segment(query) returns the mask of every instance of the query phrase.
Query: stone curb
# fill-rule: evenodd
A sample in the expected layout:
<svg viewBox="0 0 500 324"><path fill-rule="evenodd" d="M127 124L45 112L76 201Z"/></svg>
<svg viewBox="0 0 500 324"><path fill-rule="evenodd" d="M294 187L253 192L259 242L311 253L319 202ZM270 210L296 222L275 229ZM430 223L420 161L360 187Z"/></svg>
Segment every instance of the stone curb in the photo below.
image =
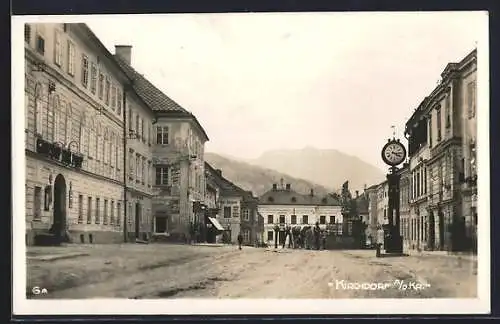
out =
<svg viewBox="0 0 500 324"><path fill-rule="evenodd" d="M69 253L71 254L53 255L52 255L30 256L26 258L30 260L43 261L52 261L66 259L74 258L83 256L87 256L90 254L88 253Z"/></svg>

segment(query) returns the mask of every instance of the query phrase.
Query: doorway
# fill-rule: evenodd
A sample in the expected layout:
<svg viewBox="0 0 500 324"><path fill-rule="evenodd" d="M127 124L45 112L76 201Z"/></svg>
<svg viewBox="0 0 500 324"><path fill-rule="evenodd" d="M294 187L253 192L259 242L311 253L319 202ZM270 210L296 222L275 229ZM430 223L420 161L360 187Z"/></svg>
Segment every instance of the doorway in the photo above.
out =
<svg viewBox="0 0 500 324"><path fill-rule="evenodd" d="M429 225L428 240L428 246L431 250L435 250L435 226L434 211L430 211L429 216L429 222L428 227Z"/></svg>
<svg viewBox="0 0 500 324"><path fill-rule="evenodd" d="M139 203L136 203L135 208L135 237L138 238L140 237L140 227L141 211L141 207Z"/></svg>
<svg viewBox="0 0 500 324"><path fill-rule="evenodd" d="M54 184L54 194L53 217L53 223L51 231L54 237L57 242L61 242L66 241L66 185L64 177L62 174L58 174L55 179Z"/></svg>

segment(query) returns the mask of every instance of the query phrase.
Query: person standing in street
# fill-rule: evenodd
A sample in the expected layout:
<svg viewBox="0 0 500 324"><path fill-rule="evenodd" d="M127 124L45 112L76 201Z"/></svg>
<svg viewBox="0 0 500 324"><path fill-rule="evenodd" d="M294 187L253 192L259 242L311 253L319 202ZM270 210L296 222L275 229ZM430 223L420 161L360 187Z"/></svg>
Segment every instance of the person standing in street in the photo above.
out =
<svg viewBox="0 0 500 324"><path fill-rule="evenodd" d="M313 230L314 238L314 243L316 250L319 250L320 248L320 231L319 222L316 222L316 223Z"/></svg>
<svg viewBox="0 0 500 324"><path fill-rule="evenodd" d="M284 249L286 244L286 240L288 236L289 242L288 247L289 249L291 245L290 244L291 236L290 232L290 228L291 227L287 226L285 228L285 233L283 242L282 247Z"/></svg>
<svg viewBox="0 0 500 324"><path fill-rule="evenodd" d="M240 232L237 237L239 248L240 251L242 248L242 244L243 238Z"/></svg>

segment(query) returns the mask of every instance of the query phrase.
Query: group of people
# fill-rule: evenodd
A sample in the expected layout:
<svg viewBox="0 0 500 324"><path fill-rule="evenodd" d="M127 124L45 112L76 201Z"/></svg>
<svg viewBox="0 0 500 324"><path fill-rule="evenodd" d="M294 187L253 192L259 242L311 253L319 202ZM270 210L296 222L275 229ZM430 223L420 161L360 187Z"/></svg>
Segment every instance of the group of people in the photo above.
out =
<svg viewBox="0 0 500 324"><path fill-rule="evenodd" d="M321 246L324 250L326 247L326 232L320 228L319 223L320 222L316 222L315 226L303 226L305 227L296 226L292 228L291 226L286 226L284 232L285 237L283 239L282 248L285 248L287 237L288 239L288 248L298 249L297 248L321 250ZM275 244L275 248L279 247L278 246L278 237L276 237Z"/></svg>

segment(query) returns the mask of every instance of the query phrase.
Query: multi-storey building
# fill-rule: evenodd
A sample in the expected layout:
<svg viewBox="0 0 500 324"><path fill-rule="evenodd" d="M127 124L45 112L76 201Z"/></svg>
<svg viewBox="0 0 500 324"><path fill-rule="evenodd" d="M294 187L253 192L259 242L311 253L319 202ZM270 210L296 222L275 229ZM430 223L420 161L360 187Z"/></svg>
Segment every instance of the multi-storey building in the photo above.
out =
<svg viewBox="0 0 500 324"><path fill-rule="evenodd" d="M203 208L195 208L202 205L205 198L204 147L208 137L202 126L194 116L166 95L131 66L131 46L121 46L116 48L116 60L132 81L132 88L141 100L147 104L155 115L150 114L144 110L134 111L133 107L129 107L129 133L136 134L137 140L142 149L147 149L146 142L151 141L152 160L149 164L148 155L143 155L144 150L138 152L137 148L129 147L128 155L141 165L150 166L150 170L154 173L154 183L152 183L152 206L153 230L154 234L170 236L174 240L178 239L185 240L189 239L193 226L198 226L203 220ZM135 168L140 171L142 166Z"/></svg>
<svg viewBox="0 0 500 324"><path fill-rule="evenodd" d="M384 225L388 224L388 184L387 180L377 185L377 213L376 211L377 219L377 229L380 230Z"/></svg>
<svg viewBox="0 0 500 324"><path fill-rule="evenodd" d="M259 241L262 235L262 229L260 225L257 210L257 198L254 197L251 191L246 191L236 185L227 179L223 177L221 169L215 169L209 164L205 162L205 172L207 179L207 183L210 183L210 187L215 188L218 195L217 208L218 213L216 217L217 221L222 225L224 231L222 236L217 238L221 241L236 243L238 234L242 235L244 244L254 244ZM217 222L211 222L214 227L218 228ZM213 193L215 190L211 189Z"/></svg>
<svg viewBox="0 0 500 324"><path fill-rule="evenodd" d="M404 163L402 167L398 170L400 177L399 187L400 223L399 221L400 229L400 234L403 239L403 248L406 249L409 247L409 230L411 221L409 216L410 214L410 175L409 164Z"/></svg>
<svg viewBox="0 0 500 324"><path fill-rule="evenodd" d="M193 224L200 223L204 208L193 208L201 206L205 198L204 143L209 139L202 127L194 116L169 98L131 67L131 46L115 46L116 54L112 55L85 24L44 24L25 24L25 118L26 178L26 237L28 245L40 240L105 243L149 239L153 233L188 238Z"/></svg>
<svg viewBox="0 0 500 324"><path fill-rule="evenodd" d="M124 154L123 115L122 93L128 79L110 54L87 26L83 24L45 24L32 23L25 25L25 93L26 208L27 244L33 243L36 234L40 237L51 237L57 241L89 242L122 241L124 206L124 166L121 162Z"/></svg>
<svg viewBox="0 0 500 324"><path fill-rule="evenodd" d="M321 229L326 229L328 224L343 225L342 207L340 201L329 195L325 196L321 196L315 195L312 189L310 195L305 195L298 193L291 189L291 183L284 186L282 181L281 185L273 184L273 188L259 197L258 211L264 218L265 223L264 226L264 240L269 244L273 245L276 240L283 244L285 226L308 225L314 226L317 221ZM277 224L281 228L276 239L274 229ZM341 230L343 226L335 226Z"/></svg>
<svg viewBox="0 0 500 324"><path fill-rule="evenodd" d="M465 117L475 104L467 105L469 98L475 98L476 51L474 50L460 62L448 64L441 75L441 80L435 89L424 100L407 123L406 131L409 135L409 148L411 179L411 203L410 216L413 220L411 226L410 234L418 247L429 249L463 250L470 247L471 239L466 234L474 223L471 216L468 221L464 215L463 192L463 182L465 166L465 158L464 148L471 143L464 144L465 127L464 122ZM472 128L466 131L473 136Z"/></svg>

